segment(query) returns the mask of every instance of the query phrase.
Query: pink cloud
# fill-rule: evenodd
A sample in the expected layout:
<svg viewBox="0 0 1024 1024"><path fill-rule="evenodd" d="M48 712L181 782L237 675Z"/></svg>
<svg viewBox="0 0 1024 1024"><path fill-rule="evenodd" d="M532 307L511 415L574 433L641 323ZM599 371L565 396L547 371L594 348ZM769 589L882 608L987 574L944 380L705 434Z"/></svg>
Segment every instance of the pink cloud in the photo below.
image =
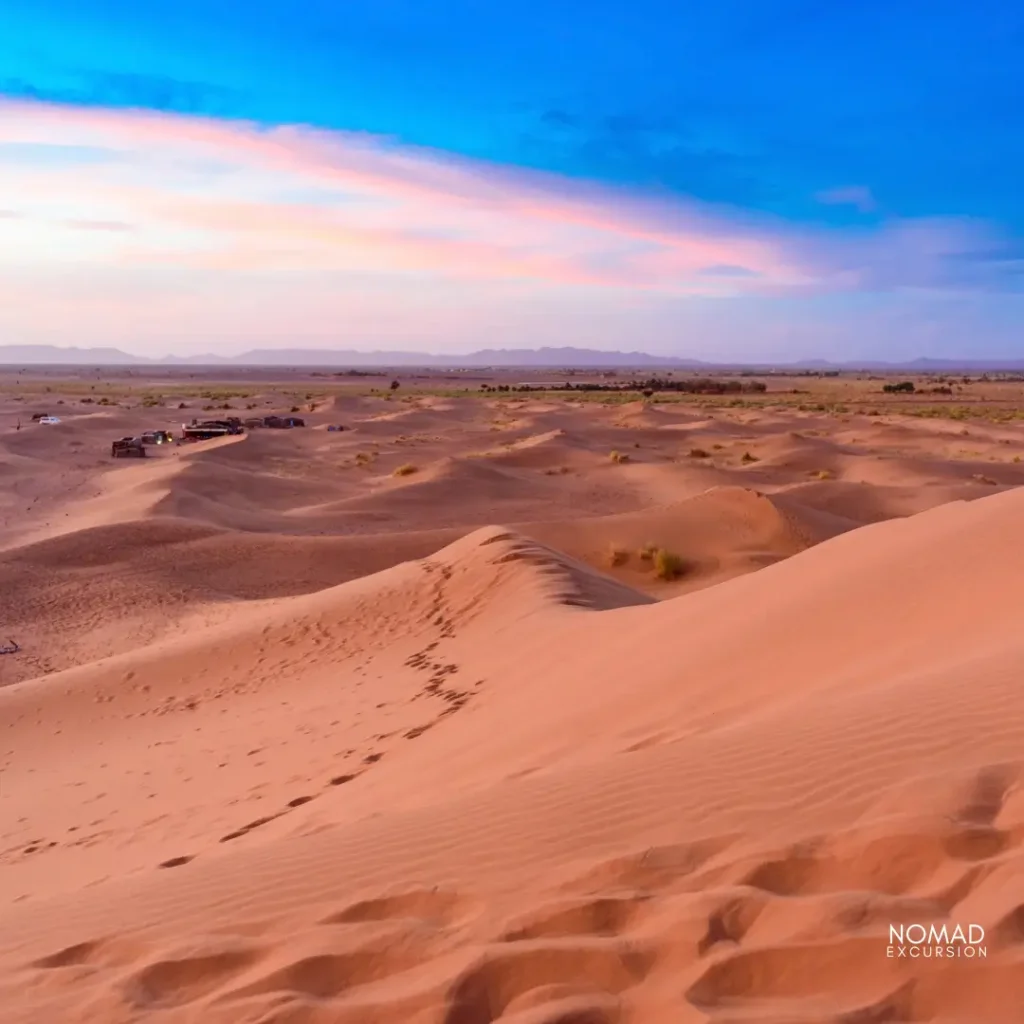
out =
<svg viewBox="0 0 1024 1024"><path fill-rule="evenodd" d="M0 104L0 140L106 147L140 168L129 185L107 166L74 170L80 204L118 204L135 217L81 213L78 220L137 220L224 236L258 233L278 239L263 250L267 253L308 245L322 260L328 247L343 260L357 248L374 262L392 260L397 268L421 267L439 272L525 277L559 283L578 282L685 290L702 286L697 273L707 265L738 264L763 281L800 281L804 276L773 239L678 206L645 202L627 193L581 185L570 190L565 181L546 175L501 169L363 135L290 127L263 129L249 125L143 113L80 109L41 104ZM213 160L249 188L244 201L215 198L174 184L174 169ZM281 192L311 186L345 195L346 201L335 208L280 200ZM68 192L70 177L53 172L40 177L22 174L23 195L46 199L46 189ZM238 247L222 243L221 252Z"/></svg>
<svg viewBox="0 0 1024 1024"><path fill-rule="evenodd" d="M965 258L994 244L990 227L959 221L890 221L859 232L825 231L685 201L647 198L634 192L474 161L373 136L292 126L268 128L245 123L141 112L0 101L0 141L107 149L111 159L82 167L0 165L0 187L15 216L0 220L0 259L31 260L40 268L56 253L97 266L243 274L306 271L387 275L428 274L436 281L525 281L540 289L595 288L676 296L769 296L901 287L973 287L988 266ZM858 185L819 194L820 201L872 207L870 190ZM92 225L93 242L66 243L69 224Z"/></svg>

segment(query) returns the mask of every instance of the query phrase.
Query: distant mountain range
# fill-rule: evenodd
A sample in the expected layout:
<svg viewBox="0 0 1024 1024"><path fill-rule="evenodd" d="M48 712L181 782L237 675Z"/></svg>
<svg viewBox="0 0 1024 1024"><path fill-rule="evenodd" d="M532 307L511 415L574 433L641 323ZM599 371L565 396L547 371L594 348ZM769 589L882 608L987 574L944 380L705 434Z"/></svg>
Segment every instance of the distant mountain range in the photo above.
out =
<svg viewBox="0 0 1024 1024"><path fill-rule="evenodd" d="M204 367L279 367L320 369L371 368L613 368L747 369L812 370L901 370L925 372L1024 370L1024 358L1003 360L974 358L950 359L920 358L903 362L865 361L841 363L822 360L783 362L720 363L684 358L656 356L640 352L612 352L570 347L530 349L486 349L465 355L434 355L414 352L299 349L257 349L229 357L209 354L155 358L136 356L114 348L83 348L42 345L0 346L0 365L21 367L61 365L75 366Z"/></svg>
<svg viewBox="0 0 1024 1024"><path fill-rule="evenodd" d="M299 349L256 349L232 357L209 354L155 358L140 357L112 348L67 348L40 345L36 346L0 346L0 364L45 365L55 364L112 366L127 365L152 366L251 366L329 368L360 368L427 367L450 368L472 367L663 366L701 366L700 361L658 357L639 352L625 353L573 348L547 348L532 350L484 350L461 356L438 355L404 351L374 351Z"/></svg>

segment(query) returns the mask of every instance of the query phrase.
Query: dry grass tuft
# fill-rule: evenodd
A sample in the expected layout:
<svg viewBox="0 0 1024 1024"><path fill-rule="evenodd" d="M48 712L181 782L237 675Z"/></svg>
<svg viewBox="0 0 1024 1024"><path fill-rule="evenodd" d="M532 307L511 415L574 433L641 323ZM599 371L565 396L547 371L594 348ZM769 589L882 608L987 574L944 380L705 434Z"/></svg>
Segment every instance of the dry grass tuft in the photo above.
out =
<svg viewBox="0 0 1024 1024"><path fill-rule="evenodd" d="M687 565L684 559L675 553L659 547L654 553L653 562L655 574L658 578L667 581L672 581L684 575L687 570Z"/></svg>

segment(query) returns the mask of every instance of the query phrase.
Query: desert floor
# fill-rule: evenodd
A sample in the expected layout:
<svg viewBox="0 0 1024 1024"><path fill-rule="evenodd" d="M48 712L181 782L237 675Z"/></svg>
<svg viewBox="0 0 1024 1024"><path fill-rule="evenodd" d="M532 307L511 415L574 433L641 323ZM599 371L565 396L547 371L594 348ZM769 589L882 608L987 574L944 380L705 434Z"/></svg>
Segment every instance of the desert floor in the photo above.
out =
<svg viewBox="0 0 1024 1024"><path fill-rule="evenodd" d="M0 656L0 1022L372 1024L742 1024L1020 1021L1024 997L1024 423L1019 383L974 382L951 398L881 395L878 381L783 381L755 400L458 394L445 379L331 381L303 374L210 380L183 373L160 380L68 370L0 376L0 640L21 648ZM297 408L309 426L151 449L147 460L110 459L113 438L225 412L246 416ZM890 924L981 925L987 956L889 956ZM59 426L31 423L33 411L60 415Z"/></svg>

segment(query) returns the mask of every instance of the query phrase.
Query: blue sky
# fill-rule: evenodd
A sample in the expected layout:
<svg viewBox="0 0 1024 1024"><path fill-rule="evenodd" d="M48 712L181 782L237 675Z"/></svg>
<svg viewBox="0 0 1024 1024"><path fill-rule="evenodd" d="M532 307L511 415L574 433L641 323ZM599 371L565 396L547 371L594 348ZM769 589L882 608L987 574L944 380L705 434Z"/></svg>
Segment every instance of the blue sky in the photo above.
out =
<svg viewBox="0 0 1024 1024"><path fill-rule="evenodd" d="M135 351L282 344L286 328L305 344L442 349L565 343L735 358L910 356L921 354L1024 355L1024 8L997 2L755 3L727 0L711 6L652 0L496 4L475 0L357 0L348 3L82 0L6 0L0 69L0 263L50 311L37 318L0 313L0 342L117 343ZM87 279L104 312L86 339L75 333L74 287ZM159 317L146 318L155 293L174 297L184 341ZM243 196L248 204L229 224L194 205ZM244 300L258 282L279 304L253 321ZM257 267L226 259L256 238L266 253ZM86 243L72 223L125 228ZM291 148L288 161L254 150L254 137ZM328 239L311 229L318 210L338 230ZM384 208L406 203L411 211L389 219ZM425 240L445 239L441 263ZM28 245L31 268L10 256ZM118 181L138 191L118 203ZM214 247L224 258L195 262Z"/></svg>

